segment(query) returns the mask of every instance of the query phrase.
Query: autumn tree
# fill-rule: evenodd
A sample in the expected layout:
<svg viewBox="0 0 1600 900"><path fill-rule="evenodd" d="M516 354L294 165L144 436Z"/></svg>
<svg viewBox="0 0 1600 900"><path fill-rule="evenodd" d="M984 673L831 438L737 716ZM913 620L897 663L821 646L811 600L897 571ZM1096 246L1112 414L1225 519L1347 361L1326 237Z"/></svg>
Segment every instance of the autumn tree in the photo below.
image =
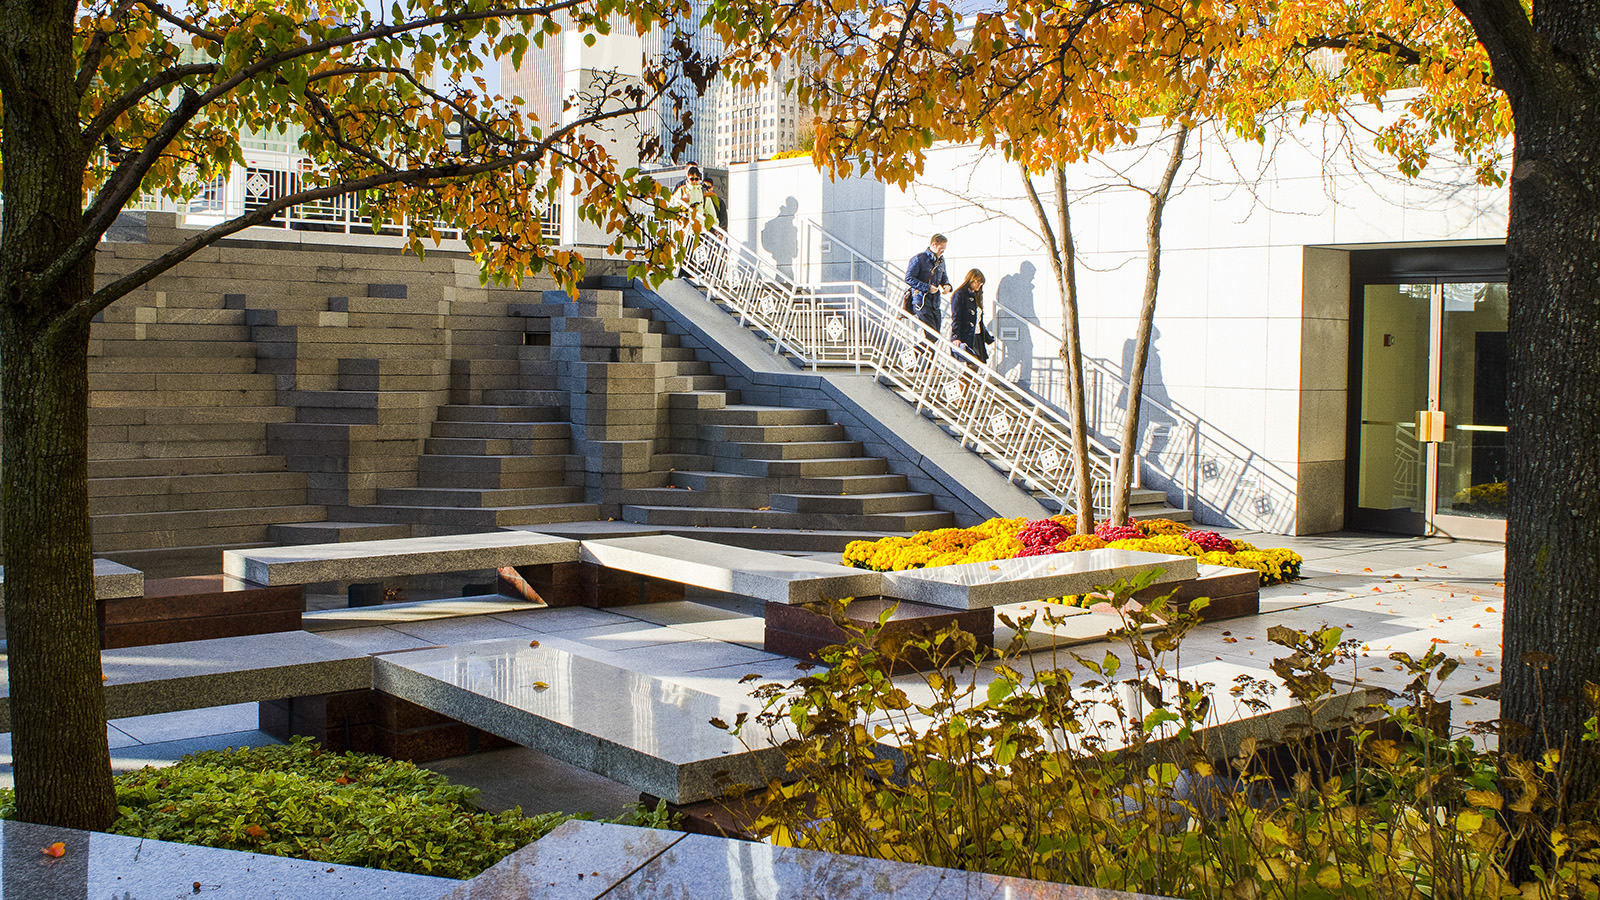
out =
<svg viewBox="0 0 1600 900"><path fill-rule="evenodd" d="M661 193L653 181L617 163L616 125L651 107L676 74L704 83L706 62L689 55L629 79L597 73L560 122L524 118L507 99L491 95L476 74L491 58L519 58L558 32L557 17L592 37L623 20L640 31L684 14L674 0L555 0L527 5L495 0L404 0L387 7L350 0L98 0L87 2L0 0L0 158L3 162L3 220L0 224L0 337L7 648L18 815L28 821L101 830L114 819L93 585L87 493L87 349L94 314L210 244L298 205L351 194L374 221L409 219L415 250L431 235L430 222L458 230L489 272L514 278L547 269L569 286L581 272L582 260L540 238L541 210L568 192L582 198L580 214L617 236L611 252L665 269ZM109 281L96 279L96 245L127 205L146 196L183 201L242 161L241 137L276 134L297 142L309 165L290 193L201 231L133 272Z"/></svg>
<svg viewBox="0 0 1600 900"><path fill-rule="evenodd" d="M1070 158L1083 147L1108 145L1141 124L1114 116L1071 114L1112 91L1179 92L1198 69L1162 66L1180 41L1235 84L1193 115L1221 121L1240 135L1260 137L1256 111L1287 102L1301 115L1345 115L1355 100L1400 112L1375 137L1406 175L1417 175L1442 144L1473 164L1482 183L1501 183L1505 135L1513 139L1507 248L1509 275L1509 493L1501 747L1533 759L1547 747L1563 751L1568 799L1592 799L1600 785L1600 745L1582 739L1600 697L1600 452L1600 127L1600 0L1411 0L1405 3L1251 0L1241 3L1042 4L1031 0L1000 0L966 23L937 0L881 5L865 0L785 0L749 16L737 0L722 0L722 26L729 39L760 34L759 63L786 52L817 56L822 77L801 89L819 111L817 159L837 172L857 168L901 185L920 173L925 151L936 139L977 140L1025 159ZM1060 107L1060 118L1031 127L1025 111ZM1113 25L1143 20L1146 36ZM784 35L822 35L815 44Z"/></svg>

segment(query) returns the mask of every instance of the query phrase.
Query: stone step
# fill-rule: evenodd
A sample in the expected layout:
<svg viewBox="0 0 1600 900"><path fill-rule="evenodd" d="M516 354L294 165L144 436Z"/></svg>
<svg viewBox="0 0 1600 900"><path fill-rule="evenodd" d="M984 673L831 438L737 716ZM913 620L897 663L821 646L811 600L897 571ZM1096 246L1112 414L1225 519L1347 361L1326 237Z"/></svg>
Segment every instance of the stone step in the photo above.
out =
<svg viewBox="0 0 1600 900"><path fill-rule="evenodd" d="M105 323L144 323L196 325L246 325L246 312L242 309L177 307L152 307L148 306L124 307L119 304L114 304L103 313Z"/></svg>
<svg viewBox="0 0 1600 900"><path fill-rule="evenodd" d="M410 523L415 527L442 527L483 530L545 523L592 520L599 517L599 505L585 503L556 503L524 506L472 508L386 505L373 505L352 509L350 515L376 522Z"/></svg>
<svg viewBox="0 0 1600 900"><path fill-rule="evenodd" d="M707 447L715 457L748 460L805 460L859 457L863 452L863 444L858 441L837 441L798 441L778 443L716 442Z"/></svg>
<svg viewBox="0 0 1600 900"><path fill-rule="evenodd" d="M434 420L430 436L438 438L520 440L550 441L549 440L570 440L571 428L569 423L556 421L532 422L466 421L462 420Z"/></svg>
<svg viewBox="0 0 1600 900"><path fill-rule="evenodd" d="M283 471L253 472L198 474L166 474L145 476L91 477L88 483L91 502L99 499L117 497L143 497L172 494L210 494L249 490L259 491L304 490L307 477L302 473Z"/></svg>
<svg viewBox="0 0 1600 900"><path fill-rule="evenodd" d="M706 508L756 509L770 504L770 494L757 491L703 491L686 488L659 487L622 490L607 496L608 502L615 502L624 506Z"/></svg>
<svg viewBox="0 0 1600 900"><path fill-rule="evenodd" d="M570 398L566 392L557 390L527 390L494 389L483 391L484 404L520 407L541 407L559 410L567 407ZM552 420L560 420L562 415L558 412Z"/></svg>
<svg viewBox="0 0 1600 900"><path fill-rule="evenodd" d="M282 457L274 455L238 455L209 457L179 457L144 459L112 459L91 461L89 468L91 491L96 480L104 478L127 478L181 476L236 473L274 473L286 471L287 467Z"/></svg>
<svg viewBox="0 0 1600 900"><path fill-rule="evenodd" d="M892 492L849 495L830 495L783 493L771 495L771 509L800 513L870 515L931 510L933 506L932 496L917 492Z"/></svg>
<svg viewBox="0 0 1600 900"><path fill-rule="evenodd" d="M207 358L249 358L254 363L257 351L255 345L248 340L223 340L205 341L183 340L132 340L100 339L91 337L90 357L120 357L124 358L145 357L176 358L191 360Z"/></svg>
<svg viewBox="0 0 1600 900"><path fill-rule="evenodd" d="M564 420L560 408L553 406L499 405L465 405L452 404L439 407L436 422L500 423L537 423L560 422Z"/></svg>
<svg viewBox="0 0 1600 900"><path fill-rule="evenodd" d="M183 459L202 457L251 457L265 454L267 450L266 440L219 441L211 440L194 441L156 440L144 442L102 443L90 444L89 451L92 471L97 461L108 460L132 460Z"/></svg>
<svg viewBox="0 0 1600 900"><path fill-rule="evenodd" d="M766 459L720 458L717 462L717 470L730 473L774 477L828 477L887 474L887 462L880 458L856 456L844 458L787 459Z"/></svg>
<svg viewBox="0 0 1600 900"><path fill-rule="evenodd" d="M668 396L668 407L675 410L700 410L723 409L730 403L736 402L729 396L729 392L717 391L701 391L675 393Z"/></svg>
<svg viewBox="0 0 1600 900"><path fill-rule="evenodd" d="M825 530L774 528L736 528L660 525L650 525L649 533L679 535L737 547L790 552L841 553L849 543L860 540L873 541L886 536L883 531L861 530Z"/></svg>
<svg viewBox="0 0 1600 900"><path fill-rule="evenodd" d="M577 457L570 455L522 456L497 455L485 456L459 455L430 455L421 456L418 460L419 473L461 474L476 473L525 473L564 472L574 467L579 461Z"/></svg>
<svg viewBox="0 0 1600 900"><path fill-rule="evenodd" d="M142 356L132 357L95 355L90 357L88 363L92 389L95 375L101 373L198 373L217 375L252 374L257 370L254 352L229 356L184 357Z"/></svg>
<svg viewBox="0 0 1600 900"><path fill-rule="evenodd" d="M717 442L757 443L841 441L848 439L845 430L836 424L780 425L719 425L702 423L694 426L674 426L673 437L694 437L704 441Z"/></svg>
<svg viewBox="0 0 1600 900"><path fill-rule="evenodd" d="M808 477L767 477L724 472L687 470L681 468L670 473L672 484L702 492L796 493L845 495L868 493L891 493L907 490L906 476L896 474L880 474Z"/></svg>
<svg viewBox="0 0 1600 900"><path fill-rule="evenodd" d="M727 405L722 408L698 411L698 422L708 424L731 425L804 425L827 424L830 418L825 410L749 405Z"/></svg>
<svg viewBox="0 0 1600 900"><path fill-rule="evenodd" d="M238 406L272 406L277 402L276 391L270 387L233 389L220 384L205 390L89 390L90 406L115 408L196 407Z"/></svg>
<svg viewBox="0 0 1600 900"><path fill-rule="evenodd" d="M447 438L431 437L424 440L424 453L431 455L538 456L567 454L572 450L571 438L564 436L559 439L547 440L465 438Z"/></svg>
<svg viewBox="0 0 1600 900"><path fill-rule="evenodd" d="M882 533L919 531L953 526L954 518L948 511L934 510L872 515L804 514L774 510L723 508L695 508L660 506L623 506L621 515L625 521L649 525L682 525L728 527L877 531Z"/></svg>
<svg viewBox="0 0 1600 900"><path fill-rule="evenodd" d="M566 485L569 480L568 469L564 466L544 471L522 472L477 471L460 471L450 467L439 471L420 471L417 477L418 486L423 488L452 489L497 490L557 487ZM421 457L425 461L431 457Z"/></svg>
<svg viewBox="0 0 1600 900"><path fill-rule="evenodd" d="M251 328L241 321L227 324L211 323L186 323L136 322L131 320L126 322L98 322L91 328L91 337L109 342L137 341L234 342L247 342L251 340Z"/></svg>
<svg viewBox="0 0 1600 900"><path fill-rule="evenodd" d="M174 391L178 392L215 391L219 389L268 391L276 392L275 376L267 373L243 372L231 372L223 374L212 372L163 372L96 373L90 380L90 405L118 406L139 405L161 406L172 405L156 402L148 404L126 403L96 403L99 395L109 394Z"/></svg>
<svg viewBox="0 0 1600 900"><path fill-rule="evenodd" d="M291 522L319 521L327 519L323 506L305 505L284 505L280 506L212 508L200 511L187 510L97 515L91 517L95 535L140 534L146 537L161 537L190 532L199 533L220 528L259 526L264 530L267 525ZM202 542L186 540L170 540L162 543L173 546L183 546Z"/></svg>
<svg viewBox="0 0 1600 900"><path fill-rule="evenodd" d="M481 508L542 505L579 502L583 499L583 488L574 486L549 486L534 488L494 489L460 488L400 488L380 489L377 494L377 504L384 505L465 508Z"/></svg>
<svg viewBox="0 0 1600 900"><path fill-rule="evenodd" d="M396 524L332 521L323 522L289 523L269 526L269 534L273 540L281 544L296 545L354 542L377 540L404 539L411 536L410 526L403 524Z"/></svg>
<svg viewBox="0 0 1600 900"><path fill-rule="evenodd" d="M97 516L205 510L215 509L222 505L239 505L257 507L278 507L305 504L307 497L305 486L272 490L251 490L241 489L209 492L104 496L90 499L90 516Z"/></svg>

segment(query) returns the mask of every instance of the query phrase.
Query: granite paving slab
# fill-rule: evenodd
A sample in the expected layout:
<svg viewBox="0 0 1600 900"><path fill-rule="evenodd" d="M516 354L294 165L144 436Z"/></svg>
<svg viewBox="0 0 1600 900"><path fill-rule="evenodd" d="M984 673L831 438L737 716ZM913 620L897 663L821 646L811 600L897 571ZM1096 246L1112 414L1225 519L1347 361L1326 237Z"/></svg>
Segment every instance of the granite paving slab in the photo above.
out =
<svg viewBox="0 0 1600 900"><path fill-rule="evenodd" d="M1161 569L1156 585L1188 580L1197 577L1198 565L1193 557L1106 548L1096 550L882 573L883 595L925 604L961 609L978 609L1089 592L1102 585L1152 569Z"/></svg>
<svg viewBox="0 0 1600 900"><path fill-rule="evenodd" d="M688 803L722 794L718 774L726 772L737 782L761 785L784 770L781 750L760 739L749 746L708 723L715 717L731 723L740 712L758 713L759 704L717 697L571 650L571 641L552 639L485 642L448 648L402 652L374 658L374 688L672 802Z"/></svg>
<svg viewBox="0 0 1600 900"><path fill-rule="evenodd" d="M102 667L108 718L119 718L372 687L371 656L307 632L282 632L102 651ZM8 674L0 668L0 731L10 731L11 721Z"/></svg>
<svg viewBox="0 0 1600 900"><path fill-rule="evenodd" d="M599 897L641 900L872 900L903 897L921 900L1008 900L1025 897L1037 900L1132 900L1147 896L806 850L702 835L666 833L604 823L569 821L539 841L522 848L473 880L459 886L445 900L595 900Z"/></svg>
<svg viewBox="0 0 1600 900"><path fill-rule="evenodd" d="M463 883L449 879L187 845L154 840L7 821L0 825L0 900L156 900L197 896L212 900L434 900ZM52 860L42 855L40 849L57 842L65 844L65 854Z"/></svg>
<svg viewBox="0 0 1600 900"><path fill-rule="evenodd" d="M693 586L782 603L794 604L878 594L882 577L880 573L763 551L719 544L671 535L658 535L582 541L582 559L587 562Z"/></svg>
<svg viewBox="0 0 1600 900"><path fill-rule="evenodd" d="M114 599L143 596L144 591L144 577L143 572L107 559L93 559L93 574L97 599ZM0 604L4 603L4 567L0 565Z"/></svg>
<svg viewBox="0 0 1600 900"><path fill-rule="evenodd" d="M332 581L376 580L392 577L578 561L578 541L523 531L496 532L373 541L288 546L224 552L224 573L265 585L302 584Z"/></svg>

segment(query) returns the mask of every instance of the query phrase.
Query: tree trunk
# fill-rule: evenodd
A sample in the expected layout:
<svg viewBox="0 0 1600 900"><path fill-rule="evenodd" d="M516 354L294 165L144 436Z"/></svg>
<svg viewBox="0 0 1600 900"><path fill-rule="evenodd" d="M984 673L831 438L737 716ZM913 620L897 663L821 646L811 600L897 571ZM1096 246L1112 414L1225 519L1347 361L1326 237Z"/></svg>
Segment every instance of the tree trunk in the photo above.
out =
<svg viewBox="0 0 1600 900"><path fill-rule="evenodd" d="M1600 14L1598 0L1540 0L1530 24L1525 8L1513 0L1455 0L1491 56L1497 85L1507 93L1516 122L1507 243L1509 283L1509 491L1501 704L1502 750L1535 760L1547 747L1561 750L1568 804L1593 798L1600 787L1600 746L1581 739L1594 708L1586 690L1600 684L1600 470L1600 139L1600 34L1593 27Z"/></svg>
<svg viewBox="0 0 1600 900"><path fill-rule="evenodd" d="M1146 233L1147 265L1131 370L1129 374L1124 422L1114 479L1110 516L1111 523L1120 525L1128 520L1131 490L1136 462L1135 451L1140 435L1143 383L1150 347L1160 274L1161 234L1163 214L1178 172L1186 156L1186 143L1192 127L1180 124L1172 142L1162 179L1150 196Z"/></svg>
<svg viewBox="0 0 1600 900"><path fill-rule="evenodd" d="M1058 223L1053 222L1032 182L1032 177L1026 166L1020 167L1025 189L1037 218L1063 302L1064 331L1061 358L1068 372L1071 454L1074 470L1073 488L1078 534L1092 533L1094 524L1092 465L1088 450L1086 405L1075 273L1075 245L1071 230L1070 207L1063 166L1057 165L1052 168Z"/></svg>
<svg viewBox="0 0 1600 900"><path fill-rule="evenodd" d="M1590 797L1600 785L1600 746L1578 740L1594 710L1586 699L1585 685L1600 685L1600 486L1600 136L1600 98L1592 89L1587 97L1567 96L1553 109L1518 108L1508 244L1509 292L1509 494L1502 715L1531 729L1529 735L1503 735L1501 747L1536 758L1547 744L1563 748L1574 801Z"/></svg>
<svg viewBox="0 0 1600 900"><path fill-rule="evenodd" d="M0 82L4 103L1 131L5 204L0 235L0 489L3 493L7 658L18 817L35 823L103 830L114 820L115 798L110 776L87 504L87 354L91 312L82 304L93 290L94 254L65 272L50 274L50 267L82 233L85 149L81 144L72 32L75 4L7 2L0 6L6 26L0 33Z"/></svg>

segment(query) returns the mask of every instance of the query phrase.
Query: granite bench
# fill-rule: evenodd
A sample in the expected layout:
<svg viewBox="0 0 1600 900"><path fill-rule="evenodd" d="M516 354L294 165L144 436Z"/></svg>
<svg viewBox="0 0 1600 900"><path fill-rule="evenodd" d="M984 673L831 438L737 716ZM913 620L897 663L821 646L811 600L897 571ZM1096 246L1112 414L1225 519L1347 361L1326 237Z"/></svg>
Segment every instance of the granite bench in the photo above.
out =
<svg viewBox="0 0 1600 900"><path fill-rule="evenodd" d="M224 551L224 573L262 585L299 585L324 582L348 581L573 562L578 561L579 541L522 531L504 531L483 533L358 542L318 544Z"/></svg>
<svg viewBox="0 0 1600 900"><path fill-rule="evenodd" d="M93 575L97 600L102 600L141 596L144 591L144 576L141 571L104 559L93 559ZM4 567L0 565L0 606L4 601Z"/></svg>
<svg viewBox="0 0 1600 900"><path fill-rule="evenodd" d="M880 573L752 549L731 546L672 535L658 535L589 540L583 540L580 552L582 561L607 568L783 604L795 604L881 594L882 577Z"/></svg>
<svg viewBox="0 0 1600 900"><path fill-rule="evenodd" d="M708 724L714 717L732 723L742 711L753 718L762 710L759 700L715 696L673 681L615 666L593 650L555 636L541 635L539 640L513 639L391 653L374 657L373 687L383 694L395 697L674 803L690 803L722 795L728 780L759 786L784 773L784 753L758 728L749 729L742 740Z"/></svg>
<svg viewBox="0 0 1600 900"><path fill-rule="evenodd" d="M279 699L309 693L330 693L372 686L372 657L316 635L295 631L102 651L107 718L121 718L247 702ZM4 666L0 666L0 731L11 731L9 678Z"/></svg>

